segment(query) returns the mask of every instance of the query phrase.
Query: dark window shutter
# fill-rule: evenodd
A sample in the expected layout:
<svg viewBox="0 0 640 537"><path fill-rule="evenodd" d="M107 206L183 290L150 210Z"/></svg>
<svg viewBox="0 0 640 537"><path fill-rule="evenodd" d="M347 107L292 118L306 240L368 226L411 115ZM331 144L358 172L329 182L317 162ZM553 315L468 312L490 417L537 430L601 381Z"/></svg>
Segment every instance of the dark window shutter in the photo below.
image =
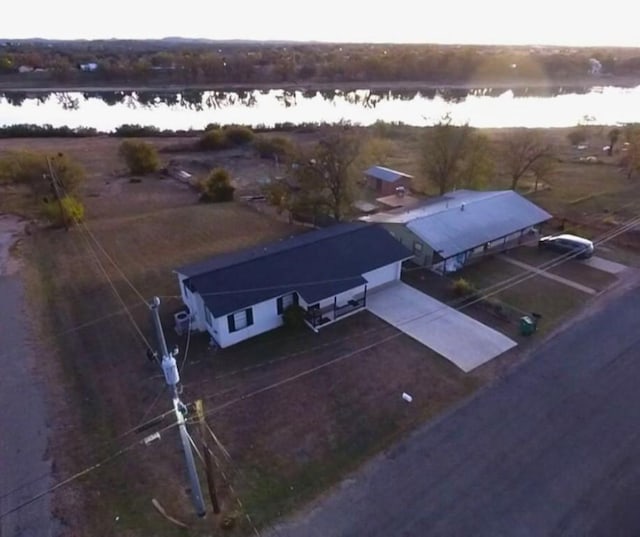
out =
<svg viewBox="0 0 640 537"><path fill-rule="evenodd" d="M299 305L299 298L297 293L295 291L293 294L293 302L296 306Z"/></svg>
<svg viewBox="0 0 640 537"><path fill-rule="evenodd" d="M249 326L253 325L253 315L252 308L248 308L246 311L247 321L247 326Z"/></svg>
<svg viewBox="0 0 640 537"><path fill-rule="evenodd" d="M236 331L235 324L235 320L233 314L227 316L229 332L231 333Z"/></svg>
<svg viewBox="0 0 640 537"><path fill-rule="evenodd" d="M277 299L277 310L278 314L282 314L283 312L283 298L281 297Z"/></svg>

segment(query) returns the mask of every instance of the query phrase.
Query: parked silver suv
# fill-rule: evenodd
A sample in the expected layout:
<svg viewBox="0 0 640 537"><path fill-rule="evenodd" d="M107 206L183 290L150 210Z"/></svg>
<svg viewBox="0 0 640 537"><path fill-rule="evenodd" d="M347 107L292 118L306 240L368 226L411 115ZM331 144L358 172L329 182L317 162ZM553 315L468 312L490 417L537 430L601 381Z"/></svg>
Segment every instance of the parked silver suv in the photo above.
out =
<svg viewBox="0 0 640 537"><path fill-rule="evenodd" d="M548 249L564 253L571 253L576 254L576 257L583 259L591 257L594 252L594 245L592 241L578 236L567 234L559 234L561 235L548 236L540 238L538 244L540 248Z"/></svg>

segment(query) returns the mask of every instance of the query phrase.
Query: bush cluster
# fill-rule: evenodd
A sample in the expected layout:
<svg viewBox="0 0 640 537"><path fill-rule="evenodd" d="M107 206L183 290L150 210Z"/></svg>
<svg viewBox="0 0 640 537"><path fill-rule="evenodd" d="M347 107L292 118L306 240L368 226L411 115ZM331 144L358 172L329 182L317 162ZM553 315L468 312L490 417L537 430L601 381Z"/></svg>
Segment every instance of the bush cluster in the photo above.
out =
<svg viewBox="0 0 640 537"><path fill-rule="evenodd" d="M455 295L459 297L466 297L471 295L476 292L475 286L469 281L461 277L454 280L452 286L452 290Z"/></svg>
<svg viewBox="0 0 640 537"><path fill-rule="evenodd" d="M160 163L157 151L154 146L146 142L139 140L124 140L119 147L119 154L125 161L131 173L135 175L143 175L157 171L160 166Z"/></svg>
<svg viewBox="0 0 640 537"><path fill-rule="evenodd" d="M232 125L221 128L214 124L210 124L201 137L198 144L200 149L207 150L220 150L245 145L251 143L254 138L254 132L248 127Z"/></svg>
<svg viewBox="0 0 640 537"><path fill-rule="evenodd" d="M260 158L271 159L277 157L281 159L284 158L293 153L294 149L293 145L289 139L279 136L257 138L254 142L254 146Z"/></svg>
<svg viewBox="0 0 640 537"><path fill-rule="evenodd" d="M0 127L0 138L18 138L41 137L53 137L70 138L89 137L98 135L98 131L94 128L84 127L71 128L67 126L55 127L49 124L40 125L30 124L16 124L14 125L5 125Z"/></svg>
<svg viewBox="0 0 640 537"><path fill-rule="evenodd" d="M220 168L213 170L209 176L199 183L200 196L200 200L204 202L225 202L232 201L235 189L231 184L231 179L227 170Z"/></svg>

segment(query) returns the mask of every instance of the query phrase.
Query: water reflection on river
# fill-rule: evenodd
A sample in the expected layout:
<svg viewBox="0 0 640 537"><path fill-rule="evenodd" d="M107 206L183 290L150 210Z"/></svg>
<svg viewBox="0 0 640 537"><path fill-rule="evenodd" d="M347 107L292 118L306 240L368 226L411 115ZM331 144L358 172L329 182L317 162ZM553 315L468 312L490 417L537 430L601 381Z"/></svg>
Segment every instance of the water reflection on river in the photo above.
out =
<svg viewBox="0 0 640 537"><path fill-rule="evenodd" d="M11 92L0 93L0 125L27 123L92 127L108 131L124 123L156 126L161 129L203 128L207 123L261 125L271 126L278 123L310 123L343 121L365 125L378 121L399 122L420 126L431 124L448 114L455 123L468 123L478 127L554 127L571 126L584 121L603 124L640 121L640 88L599 87L587 88L558 87L554 88L521 88L517 90L486 88L468 90L443 88L416 91L324 90L291 91L283 90L154 92L150 91L108 91L43 93Z"/></svg>

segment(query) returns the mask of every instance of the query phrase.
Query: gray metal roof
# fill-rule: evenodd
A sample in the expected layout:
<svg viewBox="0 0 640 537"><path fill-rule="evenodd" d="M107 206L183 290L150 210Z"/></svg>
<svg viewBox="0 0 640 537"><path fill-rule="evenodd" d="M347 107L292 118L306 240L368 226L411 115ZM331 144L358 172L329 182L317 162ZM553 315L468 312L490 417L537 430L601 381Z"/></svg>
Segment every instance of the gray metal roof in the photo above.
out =
<svg viewBox="0 0 640 537"><path fill-rule="evenodd" d="M445 207L433 212L433 204L428 206L429 212L420 214L420 208L413 212L420 216L402 221L409 229L443 257L447 258L499 239L550 219L551 215L515 192L510 190L506 191L480 192L462 191L455 193L455 203L450 197Z"/></svg>
<svg viewBox="0 0 640 537"><path fill-rule="evenodd" d="M394 182L402 178L407 178L412 179L412 176L404 173L381 166L373 166L364 171L364 175L387 182Z"/></svg>

